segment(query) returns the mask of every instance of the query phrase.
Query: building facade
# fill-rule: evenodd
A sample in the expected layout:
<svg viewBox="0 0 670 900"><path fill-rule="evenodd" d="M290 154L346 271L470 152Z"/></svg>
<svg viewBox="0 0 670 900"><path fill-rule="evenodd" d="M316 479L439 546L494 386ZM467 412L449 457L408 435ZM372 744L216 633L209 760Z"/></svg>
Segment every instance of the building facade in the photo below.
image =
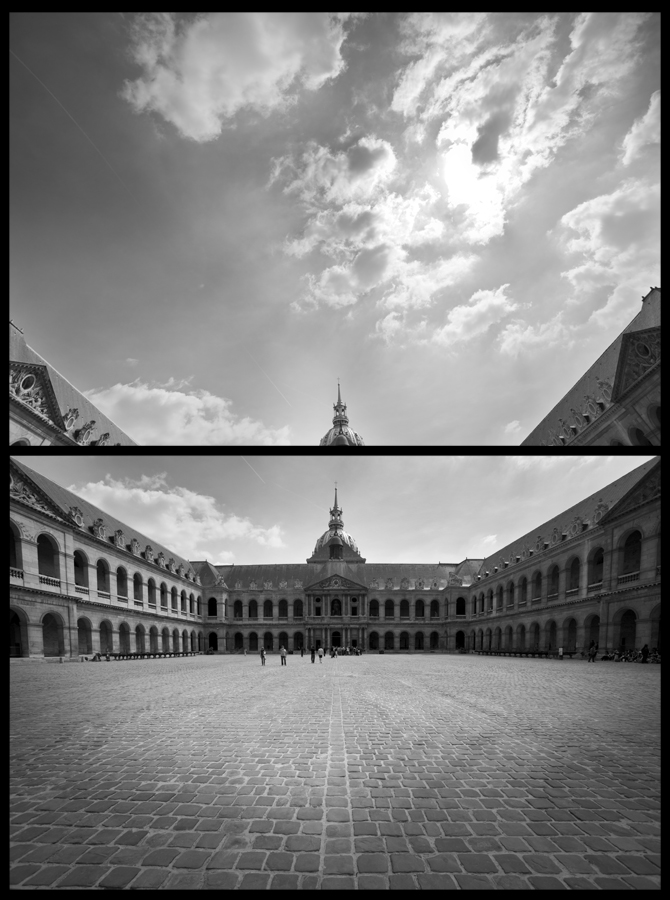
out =
<svg viewBox="0 0 670 900"><path fill-rule="evenodd" d="M647 295L642 296L642 309L602 355L522 443L522 445L567 446L660 446L660 288L652 287Z"/></svg>
<svg viewBox="0 0 670 900"><path fill-rule="evenodd" d="M210 650L217 653L269 650L346 646L372 652L457 652L463 650L585 650L593 639L601 648L660 647L660 458L641 466L485 559L467 559L459 563L411 564L368 563L344 525L336 494L327 529L318 539L310 557L302 564L217 566L205 561L189 562L21 464L11 462L10 656L77 659L89 652L164 652L168 650Z"/></svg>

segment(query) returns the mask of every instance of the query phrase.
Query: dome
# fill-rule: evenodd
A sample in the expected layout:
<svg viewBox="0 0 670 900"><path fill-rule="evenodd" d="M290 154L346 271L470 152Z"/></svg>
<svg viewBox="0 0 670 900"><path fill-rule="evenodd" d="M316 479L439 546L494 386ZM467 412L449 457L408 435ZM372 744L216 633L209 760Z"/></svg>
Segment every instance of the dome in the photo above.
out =
<svg viewBox="0 0 670 900"><path fill-rule="evenodd" d="M328 529L317 541L314 550L314 554L315 554L334 539L339 539L339 543L347 546L355 552L359 553L357 545L354 539L349 534L342 530Z"/></svg>
<svg viewBox="0 0 670 900"><path fill-rule="evenodd" d="M320 446L364 446L363 439L347 425L332 427L320 441Z"/></svg>

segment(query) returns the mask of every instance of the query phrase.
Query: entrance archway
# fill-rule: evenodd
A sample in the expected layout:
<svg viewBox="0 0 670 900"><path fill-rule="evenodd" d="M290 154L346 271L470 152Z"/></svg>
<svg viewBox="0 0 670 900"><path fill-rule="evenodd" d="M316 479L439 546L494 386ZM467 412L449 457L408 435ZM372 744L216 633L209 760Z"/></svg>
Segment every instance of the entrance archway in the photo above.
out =
<svg viewBox="0 0 670 900"><path fill-rule="evenodd" d="M271 632L265 632L263 639L263 645L266 651L273 651L273 636Z"/></svg>
<svg viewBox="0 0 670 900"><path fill-rule="evenodd" d="M243 651L243 633L237 632L234 636L234 647L235 651Z"/></svg>
<svg viewBox="0 0 670 900"><path fill-rule="evenodd" d="M333 631L331 637L332 648L338 648L342 646L341 636L341 632L337 631Z"/></svg>
<svg viewBox="0 0 670 900"><path fill-rule="evenodd" d="M112 626L107 620L100 623L100 645L101 653L113 653L113 643Z"/></svg>
<svg viewBox="0 0 670 900"><path fill-rule="evenodd" d="M218 652L218 635L214 632L210 632L208 636L208 649L214 652Z"/></svg>
<svg viewBox="0 0 670 900"><path fill-rule="evenodd" d="M78 653L81 655L92 653L91 622L87 619L82 617L78 619L77 623L78 641Z"/></svg>
<svg viewBox="0 0 670 900"><path fill-rule="evenodd" d="M465 633L462 631L457 631L455 638L455 645L457 650L465 648Z"/></svg>
<svg viewBox="0 0 670 900"><path fill-rule="evenodd" d="M44 616L42 623L43 631L43 655L47 657L65 656L65 652L62 622L53 614L49 613Z"/></svg>
<svg viewBox="0 0 670 900"><path fill-rule="evenodd" d="M29 647L27 635L27 625L25 617L23 613L19 614L14 610L10 610L10 657L16 658L29 656Z"/></svg>
<svg viewBox="0 0 670 900"><path fill-rule="evenodd" d="M637 618L635 612L631 610L626 610L621 617L620 630L619 647L625 650L630 650L635 648L636 634L636 622Z"/></svg>

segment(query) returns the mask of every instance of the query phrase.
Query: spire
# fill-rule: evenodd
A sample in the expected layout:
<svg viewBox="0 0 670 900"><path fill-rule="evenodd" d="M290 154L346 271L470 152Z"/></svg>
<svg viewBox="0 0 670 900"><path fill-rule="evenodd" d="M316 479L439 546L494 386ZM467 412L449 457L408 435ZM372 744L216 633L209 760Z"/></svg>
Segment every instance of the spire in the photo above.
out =
<svg viewBox="0 0 670 900"><path fill-rule="evenodd" d="M339 445L342 446L363 446L364 443L360 436L349 427L349 420L347 414L347 405L342 401L340 381L338 377L337 402L333 404L334 414L331 428L320 442L321 446Z"/></svg>
<svg viewBox="0 0 670 900"><path fill-rule="evenodd" d="M338 377L338 394L337 403L333 405L333 407L335 414L333 418L333 426L340 426L340 433L342 425L348 425L348 418L346 414L346 404L342 402L340 383Z"/></svg>
<svg viewBox="0 0 670 900"><path fill-rule="evenodd" d="M329 528L335 532L343 528L342 509L338 506L337 489L337 483L335 486L334 506L330 511L330 515Z"/></svg>

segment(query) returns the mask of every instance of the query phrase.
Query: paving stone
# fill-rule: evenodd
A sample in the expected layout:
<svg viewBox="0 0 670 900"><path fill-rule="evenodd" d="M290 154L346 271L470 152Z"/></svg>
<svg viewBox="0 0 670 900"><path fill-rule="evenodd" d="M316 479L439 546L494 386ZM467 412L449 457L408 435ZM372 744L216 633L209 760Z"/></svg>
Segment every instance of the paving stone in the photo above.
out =
<svg viewBox="0 0 670 900"><path fill-rule="evenodd" d="M23 883L26 885L47 887L51 885L70 871L69 866L47 866L42 869Z"/></svg>
<svg viewBox="0 0 670 900"><path fill-rule="evenodd" d="M132 882L141 871L140 868L119 866L111 870L100 883L100 887L109 888L124 889Z"/></svg>

